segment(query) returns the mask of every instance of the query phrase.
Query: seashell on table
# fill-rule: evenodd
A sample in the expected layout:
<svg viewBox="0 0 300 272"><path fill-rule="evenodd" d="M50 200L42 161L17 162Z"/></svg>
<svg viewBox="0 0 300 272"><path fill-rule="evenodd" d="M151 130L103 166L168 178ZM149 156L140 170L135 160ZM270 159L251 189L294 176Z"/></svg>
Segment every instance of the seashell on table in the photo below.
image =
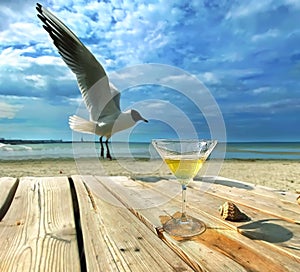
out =
<svg viewBox="0 0 300 272"><path fill-rule="evenodd" d="M245 214L246 213L241 212L237 206L234 203L226 201L224 204L219 207L219 211L222 218L226 220L238 222L243 221L247 221L251 219Z"/></svg>

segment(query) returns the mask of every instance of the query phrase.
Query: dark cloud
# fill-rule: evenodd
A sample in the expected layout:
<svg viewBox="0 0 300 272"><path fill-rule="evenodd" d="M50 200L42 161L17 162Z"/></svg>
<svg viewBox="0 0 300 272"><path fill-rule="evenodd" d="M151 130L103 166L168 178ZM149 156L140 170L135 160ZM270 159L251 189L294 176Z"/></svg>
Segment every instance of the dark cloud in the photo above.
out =
<svg viewBox="0 0 300 272"><path fill-rule="evenodd" d="M299 116L300 90L300 52L299 48L300 40L299 15L300 5L295 1L246 1L211 0L199 1L190 1L138 2L130 1L114 5L109 1L88 1L83 5L76 1L67 6L69 2L61 1L49 1L43 4L56 13L83 41L94 53L109 72L135 64L155 62L175 66L199 77L214 95L223 113L227 126L229 138L236 139L266 138L281 134L288 139L288 132L294 138L293 128L299 126L295 116ZM31 33L25 38L21 35L29 29L14 29L14 35L5 34L9 40L1 49L20 53L8 53L1 58L9 57L7 62L1 64L0 87L1 94L23 97L36 97L47 100L51 105L61 105L70 99L78 97L79 93L75 77L70 74L66 77L68 69L64 64L41 60L42 57L59 57L54 46L36 18L35 1L14 1L6 0L0 2L0 30L7 30L10 24L17 22L35 22ZM167 99L191 115L196 111L187 101L173 94L166 97L166 90L142 88L138 91L122 93L122 105L126 107L146 97L150 99ZM16 64L9 64L17 59ZM286 128L278 131L278 127Z"/></svg>

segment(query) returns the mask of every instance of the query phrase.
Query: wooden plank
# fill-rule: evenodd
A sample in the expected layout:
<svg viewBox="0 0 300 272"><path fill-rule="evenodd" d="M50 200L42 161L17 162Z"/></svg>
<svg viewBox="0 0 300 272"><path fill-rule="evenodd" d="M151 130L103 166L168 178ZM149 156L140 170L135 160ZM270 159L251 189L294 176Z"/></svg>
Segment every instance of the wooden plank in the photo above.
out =
<svg viewBox="0 0 300 272"><path fill-rule="evenodd" d="M128 205L132 204L133 209L138 217L152 223L158 230L160 227L159 215L166 215L165 211L157 207L160 194L152 190L146 190L148 194L145 194L145 187L144 189L137 184L133 183L125 177L114 177L113 180L109 178L99 178L99 180L109 187L125 200ZM161 239L180 256L188 262L193 264L196 269L200 269L206 271L245 271L242 266L217 251L211 250L206 245L200 245L196 247L191 247L188 245L189 241L178 242L165 235L162 233L158 233ZM160 204L165 202L166 198L162 196ZM168 211L169 211L173 208L177 209L177 207L172 204ZM135 207L141 207L145 208L141 210ZM152 207L153 208L146 209L146 206ZM146 203L145 206L141 203ZM147 216L144 216L146 212Z"/></svg>
<svg viewBox="0 0 300 272"><path fill-rule="evenodd" d="M246 206L244 200L248 198L245 191L243 194L239 193L240 198L236 197L234 203L253 220L246 222L236 222L226 221L222 219L224 223L248 237L257 240L257 242L265 243L270 248L274 247L274 250L280 251L284 254L288 254L292 257L297 259L300 263L300 225L296 224L289 220L284 220L279 211L277 214L275 209L272 214L259 209L261 201L258 201L251 206L247 202ZM189 197L191 210L195 210L202 209L208 216L211 215L217 219L220 218L218 211L218 207L228 200L232 200L223 192L219 194L208 191L204 194L199 195L201 191L197 191L194 187L190 192ZM279 214L279 217L274 215Z"/></svg>
<svg viewBox="0 0 300 272"><path fill-rule="evenodd" d="M0 180L0 221L1 221L7 211L9 207L16 190L18 185L18 181L16 178L8 177L1 177Z"/></svg>
<svg viewBox="0 0 300 272"><path fill-rule="evenodd" d="M189 196L189 213L193 216L203 220L207 223L209 231L205 232L204 235L200 235L200 240L195 239L176 242L175 240L163 233L164 237L171 245L184 251L190 258L199 263L210 271L230 271L228 267L233 271L240 271L242 266L249 270L295 271L295 267L299 267L299 263L296 259L276 251L272 247L247 238L241 235L234 229L229 227L227 222L222 222L219 217L211 214L210 210L206 211L206 199L202 199L206 194L199 195L199 192L190 189ZM99 177L99 180L108 187L124 201L129 206L134 207L138 201L140 202L147 201L147 205L152 205L149 209L141 210L138 211L141 217L145 217L149 221L158 226L161 224L158 219L161 215L172 214L179 210L180 204L180 196L173 197L169 202L164 203L165 194L174 195L173 188L175 188L174 183L169 181L162 181L166 184L164 194L161 186L160 190L154 190L160 187L156 184L127 180L124 185L124 178L116 179L115 176L113 180L106 177ZM202 255L198 253L202 251L205 245L213 252L223 253L218 257L220 261L216 264L210 256L214 255ZM158 204L156 200L151 204L150 199L157 199L162 195L162 200L161 205L156 205ZM197 200L190 199L193 194L197 194ZM148 187L147 194L143 194L143 187L145 192ZM148 190L151 185L153 190ZM224 243L219 241L227 241ZM218 207L218 204L213 206Z"/></svg>
<svg viewBox="0 0 300 272"><path fill-rule="evenodd" d="M86 187L82 182L81 176L72 176L77 195L80 212L83 239L86 261L87 271L116 271L120 270L126 271L126 267L123 266L122 257L121 255L111 253L114 249L107 237L106 232L106 228L101 218L98 218L98 208L96 203L92 194Z"/></svg>
<svg viewBox="0 0 300 272"><path fill-rule="evenodd" d="M240 223L226 222L232 227L244 235L263 242L268 242L268 246L275 246L279 250L284 252L300 260L300 229L299 220L295 220L295 218L300 218L300 210L297 204L287 201L282 201L271 194L271 189L266 189L267 193L263 194L264 187L259 187L259 193L256 193L256 187L245 187L241 181L235 187L234 182L229 181L230 186L226 186L228 181L221 180L221 183L217 180L209 189L206 193L206 203L218 203L219 205L228 200L233 202L249 216L253 219L251 222L244 222ZM193 183L192 189L201 191L201 183ZM207 205L209 211L213 214L217 214L216 212L217 208L215 206L215 211L209 209L210 205ZM208 195L214 196L214 198L209 198ZM221 203L218 199L222 199Z"/></svg>
<svg viewBox="0 0 300 272"><path fill-rule="evenodd" d="M131 213L125 208L123 204L109 193L104 186L91 176L72 176L77 193L80 210L83 235L88 271L192 271L192 269L184 262L171 250L151 231Z"/></svg>
<svg viewBox="0 0 300 272"><path fill-rule="evenodd" d="M209 252L209 254L202 255L211 257L207 260L204 256L201 260L201 262L205 263L206 267L209 271L240 271L241 269L238 264L231 260L235 255L238 262L249 268L248 262L255 259L255 263L250 264L252 270L254 266L259 267L269 258L262 258L257 252L256 254L245 245L236 242L232 239L221 239L228 242L226 243L222 242L216 250L211 250L211 245L218 244L218 241L221 241L220 237L225 236L219 234L217 230L221 229L221 233L225 231L228 237L230 232L236 234L238 233L222 226L218 225L213 225L213 222L198 214L193 215L210 223L208 230L204 233L206 234L199 237L214 237L216 242L212 243L212 239L209 239L209 242L200 245L193 242L185 241L175 245L180 248L181 248L192 257L199 260L199 255L195 254L195 252ZM180 202L175 203L174 199L168 203L168 207L164 207L164 209L160 211L160 215L167 210L171 214L180 208ZM272 260L269 260L268 267L271 267L279 271L284 271L278 266L274 265L272 266ZM167 190L169 187L171 192L175 187L172 181L166 188ZM150 214L145 214L143 210L143 215L148 217L156 213L156 211L152 209ZM155 218L150 219L158 224L157 218L160 218L158 213ZM143 193L141 192L137 198L142 202ZM132 190L136 187L132 184L130 196L133 198ZM166 235L168 242L174 243L171 238ZM227 256L223 254L226 253L229 260L225 257ZM144 183L142 187L147 187ZM147 192L147 198L149 198L149 194ZM170 195L174 195L173 191ZM241 254L244 250L245 254ZM233 249L237 250L234 253Z"/></svg>
<svg viewBox="0 0 300 272"><path fill-rule="evenodd" d="M48 178L35 178L27 177L21 179L16 194L8 211L0 223L0 235L1 239L0 256L0 271L80 271L80 266L74 221L72 202L68 179L66 177Z"/></svg>
<svg viewBox="0 0 300 272"><path fill-rule="evenodd" d="M218 178L214 183L210 184L209 188L208 193L213 193L234 202L242 202L244 206L248 205L250 207L258 207L262 211L291 222L300 223L299 214L299 206L296 202L296 194L294 195L295 201L292 202L285 200L280 199L279 195L271 192L271 190L264 190L263 187L258 187L254 186L250 187L247 185L243 186L243 182L230 181ZM195 182L190 186L197 188L201 190L201 182ZM230 186L225 185L230 183ZM292 194L288 194L289 196Z"/></svg>
<svg viewBox="0 0 300 272"><path fill-rule="evenodd" d="M296 260L300 261L300 225L296 224L289 220L283 220L281 215L277 216L270 216L270 214L260 211L259 207L255 203L250 207L247 205L243 205L248 191L240 192L235 192L240 198L236 196L236 204L253 220L249 222L235 222L225 221L219 216L218 207L229 199L220 187L219 189L220 193L211 193L209 189L205 193L201 191L201 185L198 183L192 183L191 186L193 189L189 189L188 200L190 213L194 211L196 217L200 213L208 217L212 216L215 220L219 220L224 224L248 237L263 243L266 242L266 246L274 250L282 251L283 254L289 254L292 258L296 258ZM167 187L171 188L173 181L169 180L164 182L171 184ZM296 217L300 217L300 209L298 214L294 213ZM151 184L147 184L147 186L151 186ZM276 209L273 213L276 214ZM241 189L243 186L239 186Z"/></svg>

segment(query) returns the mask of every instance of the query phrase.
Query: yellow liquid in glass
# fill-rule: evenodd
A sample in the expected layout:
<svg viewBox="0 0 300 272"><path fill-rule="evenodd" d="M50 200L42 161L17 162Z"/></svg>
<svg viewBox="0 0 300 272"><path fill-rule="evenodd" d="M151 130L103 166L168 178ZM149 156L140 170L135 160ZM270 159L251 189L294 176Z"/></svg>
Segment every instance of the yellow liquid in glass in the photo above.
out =
<svg viewBox="0 0 300 272"><path fill-rule="evenodd" d="M176 157L172 158L165 158L165 161L169 168L172 172L178 179L182 179L189 180L193 178L194 178L201 168L205 160L202 158L196 158L198 159L191 158Z"/></svg>

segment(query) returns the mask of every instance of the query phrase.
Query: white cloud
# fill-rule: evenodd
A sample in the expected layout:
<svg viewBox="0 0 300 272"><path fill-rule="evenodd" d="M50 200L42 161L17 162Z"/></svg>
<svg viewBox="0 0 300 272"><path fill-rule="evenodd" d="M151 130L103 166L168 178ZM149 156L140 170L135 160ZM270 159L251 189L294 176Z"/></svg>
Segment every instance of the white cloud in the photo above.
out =
<svg viewBox="0 0 300 272"><path fill-rule="evenodd" d="M5 29L0 32L0 42L2 46L7 45L12 45L25 44L29 45L32 41L33 42L37 41L36 37L37 37L43 32L39 29L37 29L37 27L34 23L30 22L26 22L24 18L24 22L16 22L12 23Z"/></svg>
<svg viewBox="0 0 300 272"><path fill-rule="evenodd" d="M83 103L83 98L80 96L82 95L78 96L77 98L68 98L67 101L68 101L70 105L74 105L78 107Z"/></svg>
<svg viewBox="0 0 300 272"><path fill-rule="evenodd" d="M131 65L156 62L173 65L191 72L205 83L219 84L211 87L218 98L225 97L221 102L231 110L242 103L243 107L236 109L251 112L261 111L268 112L267 98L276 92L276 97L280 97L284 103L292 103L283 98L288 92L282 91L283 87L289 90L288 97L297 96L297 84L295 76L291 77L291 70L295 71L296 66L292 67L298 60L298 38L297 11L300 7L300 1L294 0L238 1L219 1L217 5L206 5L201 1L193 0L189 2L160 0L148 2L144 1L118 0L104 1L88 0L48 0L43 5L59 17L86 45L109 73ZM42 22L36 17L35 2L31 0L16 1L2 0L0 4L0 71L0 92L22 97L46 97L56 104L55 111L57 115L61 105L75 106L81 98L77 88L75 76L62 60L47 33L42 26ZM115 79L120 86L141 81L176 86L183 90L194 88L192 82L175 74L169 78L160 71L143 71L132 71L137 74L121 75ZM146 92L142 87L139 91L128 93L125 101L133 101L150 96L156 98L156 93L165 100L176 101L176 96L165 97L160 89ZM27 101L19 114L23 118L35 118L36 109ZM249 98L254 99L250 108L244 107L243 102ZM18 105L22 102L3 99L7 105ZM269 105L278 111L282 104L273 103ZM154 103L148 110L151 114L151 107L160 106ZM44 103L43 108L48 111L48 105ZM299 109L293 103L290 108ZM68 99L78 94L78 98ZM27 111L33 115L27 117ZM277 60L280 65L273 65Z"/></svg>
<svg viewBox="0 0 300 272"><path fill-rule="evenodd" d="M122 9L114 9L113 12L113 16L116 21L120 21L124 19L126 16L126 12Z"/></svg>
<svg viewBox="0 0 300 272"><path fill-rule="evenodd" d="M1 101L0 102L0 119L12 119L16 116L17 112L23 108L23 106L21 105L14 105Z"/></svg>
<svg viewBox="0 0 300 272"><path fill-rule="evenodd" d="M290 5L294 7L294 8L298 8L299 10L300 6L300 1L298 0L285 0L284 2L288 5Z"/></svg>
<svg viewBox="0 0 300 272"><path fill-rule="evenodd" d="M239 104L231 105L225 110L231 113L240 114L245 113L264 114L268 115L273 114L277 114L287 112L292 112L296 109L300 109L299 99L295 99L285 98L279 101L277 100L273 100L269 99L268 101L258 101L252 102L246 101L244 102L240 101Z"/></svg>
<svg viewBox="0 0 300 272"><path fill-rule="evenodd" d="M245 3L234 7L227 13L226 18L227 19L233 18L237 18L249 16L259 12L261 12L268 8L269 8L270 4L272 1L273 0L269 0L259 1L254 0L250 1L244 2Z"/></svg>
<svg viewBox="0 0 300 272"><path fill-rule="evenodd" d="M199 78L205 83L213 84L217 84L221 82L220 81L216 75L217 74L215 74L211 72L206 72L204 73L199 75Z"/></svg>
<svg viewBox="0 0 300 272"><path fill-rule="evenodd" d="M269 87L262 87L255 89L251 92L254 94L259 94L270 91L271 88Z"/></svg>
<svg viewBox="0 0 300 272"><path fill-rule="evenodd" d="M233 51L231 51L227 52L221 56L219 60L223 61L224 62L233 62L231 63L243 61L244 57L244 52L240 52L237 50Z"/></svg>
<svg viewBox="0 0 300 272"><path fill-rule="evenodd" d="M164 22L158 22L157 26L152 30L148 32L147 36L144 39L144 40L148 47L149 46L154 49L155 48L157 49L164 46L168 43L168 36L164 35L163 34L166 27L166 23Z"/></svg>
<svg viewBox="0 0 300 272"><path fill-rule="evenodd" d="M38 55L37 50L42 48L41 47L37 48L36 46L21 46L21 48L15 48L14 46L10 46L3 49L0 53L0 65L2 69L2 73L5 71L11 73L13 70L18 71L25 71L26 69L30 70L33 65L46 66L44 65L66 66L64 62L62 61L61 57L57 55L58 56L49 55L49 49L47 55ZM47 49L46 52L47 54Z"/></svg>
<svg viewBox="0 0 300 272"><path fill-rule="evenodd" d="M41 56L40 56L33 58L29 58L28 56L27 61L37 64L41 66L45 65L62 66L66 66L66 64L62 61L61 57L57 56L45 55Z"/></svg>
<svg viewBox="0 0 300 272"><path fill-rule="evenodd" d="M259 34L252 36L251 40L254 42L268 40L266 39L274 38L278 37L280 33L277 29L269 29L269 30L261 34Z"/></svg>
<svg viewBox="0 0 300 272"><path fill-rule="evenodd" d="M286 5L291 7L294 8L299 9L300 7L300 1L298 0L265 0L263 1L252 0L248 1L244 1L246 2L241 1L238 5L232 6L231 10L227 13L226 18L226 19L237 18L242 18L255 15L259 13L272 10L276 10L278 7Z"/></svg>
<svg viewBox="0 0 300 272"><path fill-rule="evenodd" d="M165 112L166 105L167 105L171 102L164 100L148 100L140 102L139 101L141 109L146 110L150 113L150 112L155 111L156 114L158 114L162 113L167 114L166 110Z"/></svg>
<svg viewBox="0 0 300 272"><path fill-rule="evenodd" d="M3 49L1 53L0 54L0 66L5 67L14 67L14 69L19 70L30 66L30 62L26 61L23 60L27 58L21 56L22 54L27 52L31 52L31 50L29 49L16 49L12 47L8 47L8 48Z"/></svg>
<svg viewBox="0 0 300 272"><path fill-rule="evenodd" d="M168 101L164 100L150 99L146 99L148 100L139 101L131 105L130 108L133 108L141 112L143 116L150 120L150 127L153 123L152 124L151 120L157 120L168 125L170 127L174 129L178 135L183 135L192 137L196 137L197 133L196 134L196 129L191 119L191 116L185 111L174 104ZM177 121L180 120L180 122Z"/></svg>
<svg viewBox="0 0 300 272"><path fill-rule="evenodd" d="M25 80L31 82L34 87L39 88L45 88L47 84L47 82L45 76L40 75L36 74L32 74L34 75L29 75L25 76Z"/></svg>
<svg viewBox="0 0 300 272"><path fill-rule="evenodd" d="M253 75L263 74L263 70L259 68L248 68L236 69L232 68L234 69L225 69L219 72L219 74L221 74L224 76L233 78L248 77L255 76Z"/></svg>

